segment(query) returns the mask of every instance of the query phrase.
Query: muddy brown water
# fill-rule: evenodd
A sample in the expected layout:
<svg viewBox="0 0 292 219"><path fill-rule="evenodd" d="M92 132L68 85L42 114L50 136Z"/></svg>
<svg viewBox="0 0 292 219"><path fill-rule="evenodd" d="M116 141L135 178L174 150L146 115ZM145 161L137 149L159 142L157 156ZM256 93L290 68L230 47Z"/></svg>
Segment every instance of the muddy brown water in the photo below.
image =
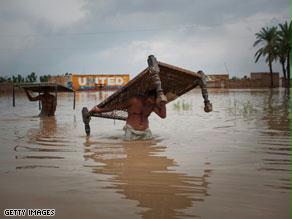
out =
<svg viewBox="0 0 292 219"><path fill-rule="evenodd" d="M76 111L72 109L73 96L69 94L58 95L58 105L55 118L40 119L36 116L39 112L37 102L28 102L25 96L19 94L16 98L16 108L12 107L11 95L0 94L0 209L2 218L4 208L56 208L55 218L200 218L235 218L239 219L268 218L287 219L291 217L291 110L290 99L282 88L274 90L210 90L210 97L215 111L208 114L203 112L203 100L197 89L167 105L167 118L163 120L154 115L150 116L150 126L155 138L149 141L124 142L122 129L124 122L97 118L93 118L91 122L92 136L86 138L80 112L83 106L91 107L106 97L110 93L78 93L76 101Z"/></svg>

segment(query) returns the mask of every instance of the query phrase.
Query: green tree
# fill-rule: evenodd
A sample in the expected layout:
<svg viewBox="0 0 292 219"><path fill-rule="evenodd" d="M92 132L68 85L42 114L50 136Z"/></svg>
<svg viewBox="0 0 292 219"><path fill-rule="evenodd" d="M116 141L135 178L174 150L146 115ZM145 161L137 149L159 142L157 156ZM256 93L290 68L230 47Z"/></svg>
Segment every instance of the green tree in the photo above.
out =
<svg viewBox="0 0 292 219"><path fill-rule="evenodd" d="M35 72L31 72L31 74L29 74L26 78L26 82L32 83L36 82L37 78L37 76Z"/></svg>
<svg viewBox="0 0 292 219"><path fill-rule="evenodd" d="M277 58L279 61L282 67L283 75L283 76L286 81L287 78L286 73L286 69L285 65L287 58L287 54L286 50L287 50L286 48L280 40L278 41L277 50Z"/></svg>
<svg viewBox="0 0 292 219"><path fill-rule="evenodd" d="M40 76L40 82L46 82L46 76L44 75L45 76Z"/></svg>
<svg viewBox="0 0 292 219"><path fill-rule="evenodd" d="M23 83L25 80L19 73L16 78L18 80L15 82L19 83Z"/></svg>
<svg viewBox="0 0 292 219"><path fill-rule="evenodd" d="M48 82L48 81L51 76L49 75L42 75L44 76L40 76L40 82Z"/></svg>
<svg viewBox="0 0 292 219"><path fill-rule="evenodd" d="M8 80L4 77L0 76L0 83L3 82L7 81Z"/></svg>
<svg viewBox="0 0 292 219"><path fill-rule="evenodd" d="M286 79L288 79L288 86L290 89L290 74L291 68L290 70L291 62L291 20L289 26L287 21L283 24L279 24L279 26L280 30L277 32L279 37L278 38L278 58L282 66L284 77ZM286 63L286 70L285 67L285 61ZM287 72L287 76L286 78L286 74Z"/></svg>
<svg viewBox="0 0 292 219"><path fill-rule="evenodd" d="M265 61L268 63L271 76L271 88L274 88L273 77L272 63L277 57L277 44L278 38L277 31L277 27L273 26L274 27L270 27L262 28L260 32L256 33L256 40L253 45L255 47L259 45L263 46L256 51L255 56L255 62L257 63L260 57L266 57Z"/></svg>
<svg viewBox="0 0 292 219"><path fill-rule="evenodd" d="M13 75L12 78L13 83L17 83L17 77Z"/></svg>

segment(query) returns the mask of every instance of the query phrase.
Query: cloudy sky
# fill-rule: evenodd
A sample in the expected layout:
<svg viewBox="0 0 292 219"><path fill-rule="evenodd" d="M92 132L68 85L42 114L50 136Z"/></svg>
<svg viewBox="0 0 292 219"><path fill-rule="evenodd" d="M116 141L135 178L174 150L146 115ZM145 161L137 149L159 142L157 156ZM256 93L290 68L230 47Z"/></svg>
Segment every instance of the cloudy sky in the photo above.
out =
<svg viewBox="0 0 292 219"><path fill-rule="evenodd" d="M39 74L58 74L67 72L86 73L129 73L134 76L147 66L147 58L148 54L154 54L159 60L195 71L202 69L208 74L217 74L229 71L231 76L243 76L252 71L268 71L268 66L263 61L255 65L253 56L256 50L252 46L255 39L255 34L262 27L273 25L291 20L291 0L152 0L0 0L0 75L10 75L16 73L27 74L33 71ZM275 64L274 69L281 72L280 66Z"/></svg>

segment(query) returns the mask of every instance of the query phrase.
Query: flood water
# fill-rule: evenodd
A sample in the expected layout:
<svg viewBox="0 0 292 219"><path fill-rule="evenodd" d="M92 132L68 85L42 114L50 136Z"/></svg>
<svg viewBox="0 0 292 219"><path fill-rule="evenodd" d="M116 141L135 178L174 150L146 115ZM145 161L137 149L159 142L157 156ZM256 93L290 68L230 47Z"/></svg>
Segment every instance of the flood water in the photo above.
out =
<svg viewBox="0 0 292 219"><path fill-rule="evenodd" d="M153 114L150 118L150 126L155 140L129 142L123 141L123 121L95 118L91 120L91 137L86 137L80 111L83 106L91 107L110 94L106 93L78 93L76 99L76 110L72 110L73 98L72 94L59 94L56 117L41 119L37 117L39 111L37 102L29 102L26 97L20 94L16 98L16 107L13 109L11 95L0 95L0 209L2 218L4 208L56 208L55 218L118 218L154 218L210 218L239 219L268 218L286 219L291 218L291 111L290 98L285 94L285 90L269 90L211 90L209 94L214 111L208 114L203 111L203 100L198 89L189 93L167 105L167 118L163 120Z"/></svg>

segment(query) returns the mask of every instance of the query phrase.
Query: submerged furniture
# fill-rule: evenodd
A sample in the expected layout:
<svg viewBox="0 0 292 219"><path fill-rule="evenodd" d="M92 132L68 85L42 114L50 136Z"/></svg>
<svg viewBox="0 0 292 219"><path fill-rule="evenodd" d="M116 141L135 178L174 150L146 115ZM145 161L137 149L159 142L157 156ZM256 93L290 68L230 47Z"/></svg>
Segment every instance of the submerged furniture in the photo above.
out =
<svg viewBox="0 0 292 219"><path fill-rule="evenodd" d="M157 93L157 98L168 103L174 100L178 97L198 86L200 86L205 105L204 111L208 112L212 111L212 105L208 98L206 75L202 71L194 72L161 62L158 62L154 56L150 55L148 58L148 67L125 85L99 104L96 107L102 108L106 107L113 108L118 105L127 101L131 98L137 95L144 95L151 90L155 89ZM120 120L127 120L127 109L118 109L111 112L101 113L96 113L90 116L93 117L99 117ZM86 117L88 112L87 108L83 108L82 112L83 116L83 121L85 125L85 130L88 136L90 133L90 125L89 127L90 117Z"/></svg>

